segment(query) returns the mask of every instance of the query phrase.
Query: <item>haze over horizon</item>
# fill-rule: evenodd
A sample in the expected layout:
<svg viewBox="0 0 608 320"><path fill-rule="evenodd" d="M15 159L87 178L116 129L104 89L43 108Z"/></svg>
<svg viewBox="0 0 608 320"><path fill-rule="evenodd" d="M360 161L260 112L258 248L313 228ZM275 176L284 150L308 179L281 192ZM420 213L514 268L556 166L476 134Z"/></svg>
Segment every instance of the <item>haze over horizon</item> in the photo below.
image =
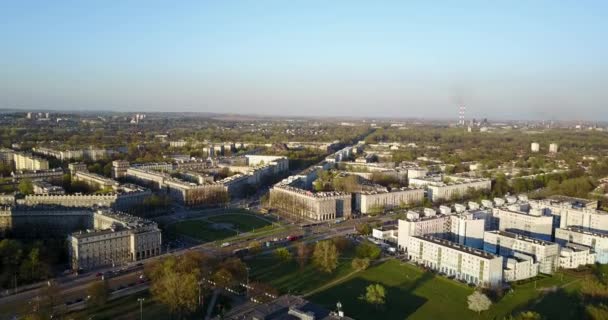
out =
<svg viewBox="0 0 608 320"><path fill-rule="evenodd" d="M185 111L269 115L429 118L456 118L459 104L467 105L467 118L583 120L608 121L608 61L608 20L608 3L597 1L558 3L551 1L454 1L432 4L427 1L404 2L300 1L229 2L185 1L174 3L159 1L104 1L68 2L21 1L0 3L0 108L78 110L149 111Z"/></svg>

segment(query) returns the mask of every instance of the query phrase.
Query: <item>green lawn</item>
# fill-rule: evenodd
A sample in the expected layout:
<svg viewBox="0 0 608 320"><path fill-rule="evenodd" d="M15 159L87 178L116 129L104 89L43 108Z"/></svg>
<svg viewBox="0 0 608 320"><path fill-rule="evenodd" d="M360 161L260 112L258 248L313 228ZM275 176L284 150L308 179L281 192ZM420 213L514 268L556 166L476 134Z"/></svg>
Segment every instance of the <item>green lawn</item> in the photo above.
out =
<svg viewBox="0 0 608 320"><path fill-rule="evenodd" d="M581 305L576 297L579 281L570 275L543 276L536 280L513 286L514 290L508 293L488 310L480 315L467 310L467 297L474 289L455 281L423 271L415 266L395 260L390 260L364 271L348 276L352 272L350 254L345 254L337 269L333 274L322 274L310 264L300 270L295 262L280 263L271 255L259 256L247 262L251 269L251 278L257 280L269 283L283 293L305 294L336 280L335 285L309 296L310 300L331 309L340 301L347 315L360 319L442 319L446 318L463 319L502 319L512 314L527 310L537 311L550 319L576 319ZM364 292L366 286L373 283L381 283L387 290L387 304L381 308L376 308L358 299ZM557 288L544 293L543 288ZM558 289L565 284L564 289Z"/></svg>
<svg viewBox="0 0 608 320"><path fill-rule="evenodd" d="M312 301L333 309L338 301L342 303L345 313L358 319L448 319L468 319L477 315L466 309L466 297L474 290L464 285L444 278L438 277L431 273L424 273L416 267L409 265L402 265L398 260L390 260L360 273L337 285L310 297ZM373 283L381 283L387 290L387 302L383 307L379 308L369 305L359 299L364 292L366 286Z"/></svg>
<svg viewBox="0 0 608 320"><path fill-rule="evenodd" d="M259 218L252 215L238 214L221 214L223 215L211 216L207 220L218 223L227 223L232 224L233 228L238 229L241 233L245 232L249 232L258 229L271 225L271 223L265 220Z"/></svg>
<svg viewBox="0 0 608 320"><path fill-rule="evenodd" d="M283 263L274 258L273 254L261 255L257 256L250 260L246 261L251 270L250 275L252 279L270 284L277 289L284 293L303 294L313 290L331 281L346 275L352 271L351 265L351 261L354 251L351 249L341 255L338 267L333 273L327 274L320 272L310 263L303 268L300 268L295 261Z"/></svg>
<svg viewBox="0 0 608 320"><path fill-rule="evenodd" d="M233 236L236 234L234 231L226 229L217 229L213 228L211 223L201 220L185 220L169 225L167 229L169 233L176 234L180 234L203 241L213 241L222 239Z"/></svg>
<svg viewBox="0 0 608 320"><path fill-rule="evenodd" d="M467 297L474 289L458 282L430 273L426 273L413 265L402 263L396 260L391 260L357 274L349 279L324 291L311 296L311 300L329 308L334 308L338 299L342 303L345 311L359 319L375 319L379 317L385 319L442 319L446 318L465 319L503 319L511 314L526 310L533 310L542 314L548 319L576 319L580 304L574 294L578 288L576 279L570 276L543 277L536 281L514 286L514 291L507 294L487 311L479 315L467 310ZM387 288L387 303L383 308L377 309L357 299L363 294L366 286L373 283L380 283ZM541 288L557 287L571 282L565 289L543 294Z"/></svg>

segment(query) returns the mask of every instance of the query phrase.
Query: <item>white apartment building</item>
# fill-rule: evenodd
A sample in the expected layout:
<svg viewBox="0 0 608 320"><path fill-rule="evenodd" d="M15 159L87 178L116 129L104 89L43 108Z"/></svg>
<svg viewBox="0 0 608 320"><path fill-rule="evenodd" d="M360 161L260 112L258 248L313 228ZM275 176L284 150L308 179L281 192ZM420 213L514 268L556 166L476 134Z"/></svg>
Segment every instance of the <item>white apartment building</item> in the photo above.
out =
<svg viewBox="0 0 608 320"><path fill-rule="evenodd" d="M415 204L423 201L424 197L424 189L400 188L402 189L394 189L390 191L365 191L355 194L355 210L359 211L360 213L367 214L371 211L378 208L387 209L391 209L405 205Z"/></svg>
<svg viewBox="0 0 608 320"><path fill-rule="evenodd" d="M580 266L594 264L596 260L595 254L591 248L586 246L572 243L567 243L561 248L560 253L560 267L566 269L574 269Z"/></svg>
<svg viewBox="0 0 608 320"><path fill-rule="evenodd" d="M414 178L410 178L409 181L410 186L415 187L425 187L427 191L427 197L434 202L459 198L467 195L470 190L491 190L491 179L485 179L467 178L455 176L440 176L433 176Z"/></svg>
<svg viewBox="0 0 608 320"><path fill-rule="evenodd" d="M590 231L580 227L568 227L564 228L559 228L555 230L555 240L559 245L564 246L569 243L572 243L586 246L592 248L596 255L596 262L603 264L608 263L608 233L605 233Z"/></svg>
<svg viewBox="0 0 608 320"><path fill-rule="evenodd" d="M556 243L528 237L511 232L495 230L497 231L486 231L484 234L484 245L483 249L488 252L505 257L512 257L518 254L524 254L530 256L534 259L534 263L538 265L539 273L552 274L559 266L559 245Z"/></svg>
<svg viewBox="0 0 608 320"><path fill-rule="evenodd" d="M503 266L502 257L498 256L476 249L429 236L415 236L409 238L408 249L408 258L414 262L425 265L427 267L464 281L480 286L489 287L493 287L501 285L503 278Z"/></svg>
<svg viewBox="0 0 608 320"><path fill-rule="evenodd" d="M549 152L552 153L557 153L558 151L558 144L554 143L551 143L549 146Z"/></svg>
<svg viewBox="0 0 608 320"><path fill-rule="evenodd" d="M543 215L542 210L531 209L529 212L510 210L514 208L493 208L493 214L494 218L498 219L498 229L502 231L507 231L517 233L522 235L547 241L551 241L553 229L553 216Z"/></svg>
<svg viewBox="0 0 608 320"><path fill-rule="evenodd" d="M584 204L584 198L579 201L570 199L566 200L544 199L546 200L530 201L531 206L545 211L548 215L552 215L555 219L554 224L554 228L564 228L574 226L593 231L604 232L608 232L608 212L595 209L597 206L597 201L588 201Z"/></svg>
<svg viewBox="0 0 608 320"><path fill-rule="evenodd" d="M384 242L396 244L398 241L398 227L396 226L383 226L376 228L372 229L372 236L373 238Z"/></svg>
<svg viewBox="0 0 608 320"><path fill-rule="evenodd" d="M516 253L515 255L503 259L504 263L504 267L503 276L505 281L508 282L523 280L531 278L537 276L539 271L539 266L532 257L527 255Z"/></svg>
<svg viewBox="0 0 608 320"><path fill-rule="evenodd" d="M13 159L16 171L17 170L35 171L42 170L49 170L49 164L47 160L30 154L20 153L16 152Z"/></svg>
<svg viewBox="0 0 608 320"><path fill-rule="evenodd" d="M479 249L483 248L484 231L486 230L486 221L483 217L479 217L471 213L471 214L449 215L450 225L450 236L453 241L459 244Z"/></svg>
<svg viewBox="0 0 608 320"><path fill-rule="evenodd" d="M534 152L539 152L540 150L540 144L535 142L531 143L531 151Z"/></svg>
<svg viewBox="0 0 608 320"><path fill-rule="evenodd" d="M449 239L459 244L481 249L483 246L483 238L484 232L488 223L486 219L490 214L483 211L466 212L458 215L450 214L441 214L437 215L435 211L427 208L422 213L410 211L406 214L406 219L400 219L398 222L398 246L400 250L409 250L407 246L409 242L409 238L413 236L424 236L428 235L436 238Z"/></svg>

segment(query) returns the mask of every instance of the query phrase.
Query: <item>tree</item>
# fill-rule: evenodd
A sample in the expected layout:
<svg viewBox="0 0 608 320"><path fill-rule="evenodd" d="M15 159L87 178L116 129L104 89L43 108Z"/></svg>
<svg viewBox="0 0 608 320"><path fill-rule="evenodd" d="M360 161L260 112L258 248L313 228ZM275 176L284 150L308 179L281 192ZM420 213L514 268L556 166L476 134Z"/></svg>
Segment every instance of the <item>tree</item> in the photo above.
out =
<svg viewBox="0 0 608 320"><path fill-rule="evenodd" d="M310 257L310 247L304 242L300 242L297 244L296 251L297 253L296 260L301 269L302 268L307 264Z"/></svg>
<svg viewBox="0 0 608 320"><path fill-rule="evenodd" d="M367 258L371 260L374 260L379 258L381 253L381 249L376 245L368 241L366 241L357 246L356 251L356 256L359 258Z"/></svg>
<svg viewBox="0 0 608 320"><path fill-rule="evenodd" d="M346 238L343 236L338 236L331 239L331 240L335 245L338 251L342 252L343 251L347 249L351 246L351 242Z"/></svg>
<svg viewBox="0 0 608 320"><path fill-rule="evenodd" d="M386 294L385 288L379 284L372 284L368 286L367 285L365 294L360 298L366 302L375 306L376 307L385 304Z"/></svg>
<svg viewBox="0 0 608 320"><path fill-rule="evenodd" d="M292 260L292 258L293 258L291 253L287 248L281 247L282 248L277 248L274 252L275 256L282 262L288 262Z"/></svg>
<svg viewBox="0 0 608 320"><path fill-rule="evenodd" d="M372 233L372 229L370 225L366 223L361 223L363 224L357 224L355 227L357 231L360 235L368 235Z"/></svg>
<svg viewBox="0 0 608 320"><path fill-rule="evenodd" d="M87 287L87 294L89 297L87 304L90 304L90 306L99 307L105 305L108 299L108 289L107 284L105 280L100 280L92 283Z"/></svg>
<svg viewBox="0 0 608 320"><path fill-rule="evenodd" d="M151 283L150 291L156 300L166 305L172 313L176 313L180 316L185 313L192 312L196 309L198 301L198 283L200 280L200 269L191 269L193 265L190 261L183 260L189 258L171 256L154 265L148 272ZM185 262L182 268L182 262Z"/></svg>
<svg viewBox="0 0 608 320"><path fill-rule="evenodd" d="M313 261L319 270L323 272L330 273L334 271L337 267L338 263L338 259L339 253L335 245L332 241L328 240L324 240L317 243L314 250L313 257Z"/></svg>
<svg viewBox="0 0 608 320"><path fill-rule="evenodd" d="M370 260L366 258L354 258L351 263L353 269L360 271L364 270L368 268L370 263Z"/></svg>
<svg viewBox="0 0 608 320"><path fill-rule="evenodd" d="M260 252L262 249L262 244L258 241L251 241L248 246L249 250L252 254L256 254Z"/></svg>
<svg viewBox="0 0 608 320"><path fill-rule="evenodd" d="M20 193L27 195L32 194L34 193L33 188L33 184L31 180L27 179L22 179L24 180L21 180L18 186L18 189Z"/></svg>
<svg viewBox="0 0 608 320"><path fill-rule="evenodd" d="M217 289L220 289L232 286L234 282L234 278L231 272L225 268L221 268L213 274L212 279Z"/></svg>
<svg viewBox="0 0 608 320"><path fill-rule="evenodd" d="M478 291L475 291L474 293L468 296L468 308L473 311L480 313L483 311L488 310L492 304L490 299L484 294Z"/></svg>

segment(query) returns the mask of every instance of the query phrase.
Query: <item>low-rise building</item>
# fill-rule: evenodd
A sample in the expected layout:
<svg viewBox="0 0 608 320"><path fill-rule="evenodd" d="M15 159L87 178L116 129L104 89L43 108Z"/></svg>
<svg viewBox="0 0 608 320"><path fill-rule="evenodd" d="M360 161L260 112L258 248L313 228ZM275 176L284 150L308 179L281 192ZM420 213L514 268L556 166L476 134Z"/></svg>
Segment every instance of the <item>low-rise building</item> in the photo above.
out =
<svg viewBox="0 0 608 320"><path fill-rule="evenodd" d="M409 238L408 251L408 258L414 262L421 264L427 267L466 282L485 287L493 287L498 286L502 283L503 277L503 264L502 257L491 254L484 251L457 244L453 242L436 238L431 236L415 236Z"/></svg>
<svg viewBox="0 0 608 320"><path fill-rule="evenodd" d="M375 210L382 209L393 209L402 206L406 206L422 202L424 198L424 189L399 188L401 189L393 189L390 191L364 191L355 194L355 209L361 213L368 214Z"/></svg>
<svg viewBox="0 0 608 320"><path fill-rule="evenodd" d="M539 272L547 274L551 274L555 272L559 266L559 244L543 240L528 237L511 232L495 230L496 231L486 231L484 235L484 245L483 249L488 252L505 257L513 257L519 254L524 254L532 257L539 268Z"/></svg>
<svg viewBox="0 0 608 320"><path fill-rule="evenodd" d="M100 175L94 173L82 171L76 171L73 175L73 181L80 181L85 183L94 188L99 189L112 189L116 190L120 184L118 182L112 179L104 177Z"/></svg>
<svg viewBox="0 0 608 320"><path fill-rule="evenodd" d="M31 184L33 185L33 190L34 194L39 194L60 195L65 194L65 190L62 187L53 185L45 181L35 181Z"/></svg>
<svg viewBox="0 0 608 320"><path fill-rule="evenodd" d="M398 227L394 225L390 226L382 226L377 228L373 228L372 231L372 237L380 241L386 242L388 243L397 244L398 240Z"/></svg>
<svg viewBox="0 0 608 320"><path fill-rule="evenodd" d="M560 254L560 267L566 269L574 269L580 266L589 265L594 264L596 260L595 254L591 248L587 246L572 243L568 243L561 247Z"/></svg>
<svg viewBox="0 0 608 320"><path fill-rule="evenodd" d="M14 182L18 182L22 180L39 181L45 181L53 183L53 182L57 183L61 183L63 180L64 171L60 168L54 168L56 169L33 171L17 171L12 173L12 178Z"/></svg>
<svg viewBox="0 0 608 320"><path fill-rule="evenodd" d="M68 169L71 174L74 175L76 171L88 172L87 166L85 163L79 162L75 162L77 163L69 163L68 165Z"/></svg>
<svg viewBox="0 0 608 320"><path fill-rule="evenodd" d="M569 243L584 245L592 248L596 255L596 262L603 264L608 263L608 233L589 231L580 227L573 226L569 227L555 229L555 240L560 246L565 246Z"/></svg>

